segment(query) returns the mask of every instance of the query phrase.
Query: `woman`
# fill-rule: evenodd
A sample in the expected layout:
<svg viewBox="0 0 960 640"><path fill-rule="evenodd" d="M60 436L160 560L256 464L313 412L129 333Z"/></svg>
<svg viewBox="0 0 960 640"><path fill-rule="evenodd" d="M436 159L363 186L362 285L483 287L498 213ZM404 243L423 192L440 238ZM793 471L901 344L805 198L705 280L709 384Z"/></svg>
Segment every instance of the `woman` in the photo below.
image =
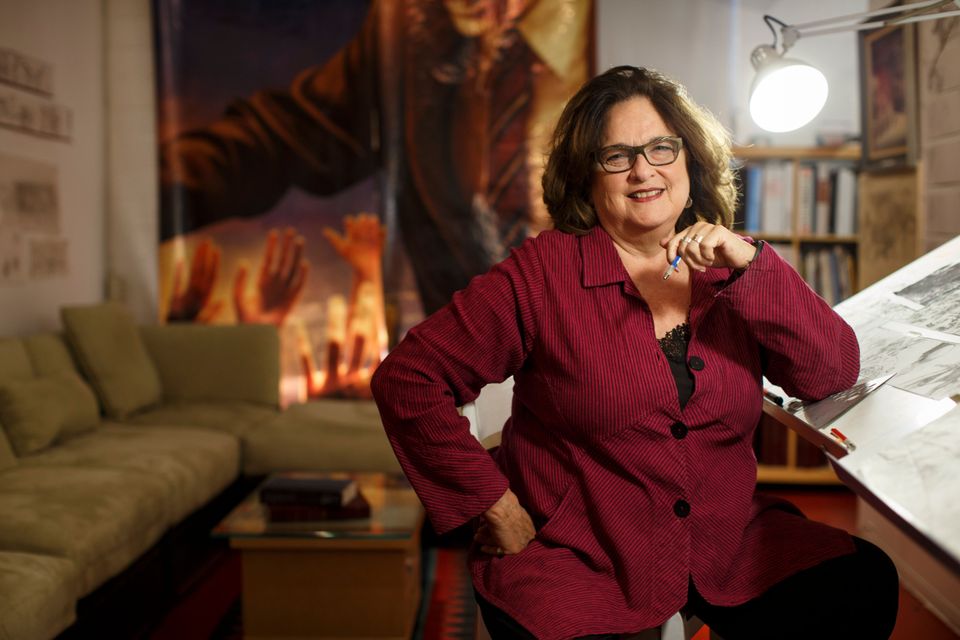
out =
<svg viewBox="0 0 960 640"><path fill-rule="evenodd" d="M761 375L800 398L821 398L855 383L860 354L854 333L775 252L729 231L735 200L729 139L719 123L687 97L683 88L654 71L619 66L589 81L570 101L559 121L544 178L545 201L557 228L528 241L410 333L377 370L372 384L390 442L435 526L441 533L481 516L470 568L484 619L493 638L613 637L657 626L683 607L726 638L887 638L896 615L897 575L881 550L842 531L805 519L791 504L755 494L756 464L750 443L761 414ZM455 407L473 400L484 385L513 375L515 383L512 411L494 460L472 437Z"/></svg>

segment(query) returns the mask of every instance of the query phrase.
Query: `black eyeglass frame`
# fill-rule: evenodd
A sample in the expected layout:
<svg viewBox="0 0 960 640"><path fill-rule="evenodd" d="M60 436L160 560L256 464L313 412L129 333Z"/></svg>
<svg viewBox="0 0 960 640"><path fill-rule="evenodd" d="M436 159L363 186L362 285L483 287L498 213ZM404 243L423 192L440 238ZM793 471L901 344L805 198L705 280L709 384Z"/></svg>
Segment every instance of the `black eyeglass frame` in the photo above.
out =
<svg viewBox="0 0 960 640"><path fill-rule="evenodd" d="M614 174L629 171L634 167L638 156L642 155L650 166L664 166L669 165L676 161L683 147L683 141L681 137L677 136L661 136L641 146L617 145L611 145L600 149L594 152L594 159L606 173ZM664 142L669 142L675 147L674 158L668 162L657 163L652 161L645 150L645 149ZM602 155L606 152L614 149L626 152L630 161L629 165L623 169L610 169L605 165L601 159Z"/></svg>

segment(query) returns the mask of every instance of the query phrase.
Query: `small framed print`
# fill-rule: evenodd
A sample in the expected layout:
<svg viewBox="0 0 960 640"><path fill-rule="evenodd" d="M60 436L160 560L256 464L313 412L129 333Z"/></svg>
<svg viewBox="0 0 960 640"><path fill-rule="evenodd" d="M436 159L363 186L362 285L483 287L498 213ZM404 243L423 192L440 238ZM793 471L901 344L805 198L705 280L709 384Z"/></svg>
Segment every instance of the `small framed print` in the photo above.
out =
<svg viewBox="0 0 960 640"><path fill-rule="evenodd" d="M865 169L913 166L917 155L917 114L915 54L915 25L908 24L888 27L860 35L863 160Z"/></svg>

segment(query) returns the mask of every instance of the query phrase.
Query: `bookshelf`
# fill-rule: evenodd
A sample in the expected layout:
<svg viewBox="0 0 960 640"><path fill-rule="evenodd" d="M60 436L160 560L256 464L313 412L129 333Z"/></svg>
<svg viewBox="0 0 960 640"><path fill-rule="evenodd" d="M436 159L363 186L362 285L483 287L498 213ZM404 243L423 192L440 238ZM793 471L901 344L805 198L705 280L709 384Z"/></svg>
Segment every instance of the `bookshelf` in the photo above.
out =
<svg viewBox="0 0 960 640"><path fill-rule="evenodd" d="M857 201L857 170L860 158L860 147L851 145L838 147L737 147L734 152L740 164L739 177L741 195L734 228L740 232L765 241L792 264L810 285L832 305L857 292L859 248Z"/></svg>
<svg viewBox="0 0 960 640"><path fill-rule="evenodd" d="M763 414L754 439L754 447L758 462L758 474L757 479L759 483L818 485L839 484L837 476L826 460L819 446L800 437L797 432L788 426L792 416L771 402L764 400Z"/></svg>
<svg viewBox="0 0 960 640"><path fill-rule="evenodd" d="M735 230L765 241L792 264L810 285L832 305L858 290L860 241L857 207L857 171L861 154L859 145L836 147L739 147L734 150L740 166L740 205L735 220ZM803 439L783 423L784 411L771 402L764 400L764 411L754 442L758 463L758 483L823 485L840 483L817 445ZM754 209L748 212L751 197Z"/></svg>

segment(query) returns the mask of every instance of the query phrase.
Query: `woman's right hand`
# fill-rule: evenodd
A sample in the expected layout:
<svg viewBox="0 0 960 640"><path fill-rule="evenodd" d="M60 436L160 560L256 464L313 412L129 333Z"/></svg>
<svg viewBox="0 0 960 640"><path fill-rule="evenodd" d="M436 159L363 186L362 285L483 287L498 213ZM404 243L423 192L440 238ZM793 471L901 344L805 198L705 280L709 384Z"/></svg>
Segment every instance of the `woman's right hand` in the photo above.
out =
<svg viewBox="0 0 960 640"><path fill-rule="evenodd" d="M481 522L474 537L482 552L498 556L521 553L536 535L536 531L528 512L521 506L516 495L509 488L502 497L481 516Z"/></svg>

